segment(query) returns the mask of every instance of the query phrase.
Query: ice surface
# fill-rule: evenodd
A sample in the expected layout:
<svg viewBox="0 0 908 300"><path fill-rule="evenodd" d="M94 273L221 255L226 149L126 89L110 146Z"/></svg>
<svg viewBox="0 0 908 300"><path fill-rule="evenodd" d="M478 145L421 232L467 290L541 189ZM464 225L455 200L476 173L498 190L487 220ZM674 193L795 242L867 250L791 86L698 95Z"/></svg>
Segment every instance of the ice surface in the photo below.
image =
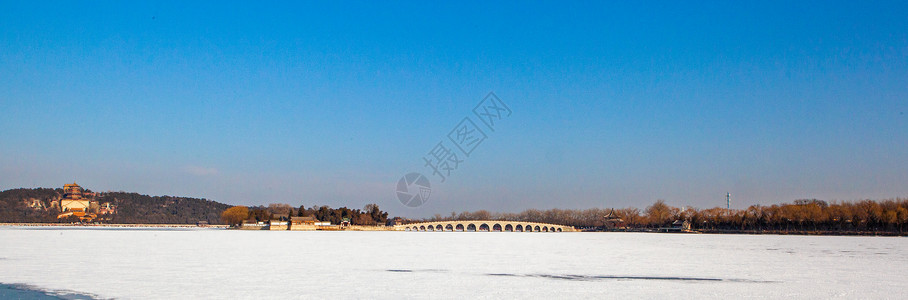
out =
<svg viewBox="0 0 908 300"><path fill-rule="evenodd" d="M896 298L908 295L908 239L895 237L859 237L621 233L350 232L187 230L145 230L0 227L0 283L29 285L49 290L64 290L110 298L135 299L187 299L210 298L253 299L295 298L550 298L561 299L594 298L651 298L671 296L690 298Z"/></svg>

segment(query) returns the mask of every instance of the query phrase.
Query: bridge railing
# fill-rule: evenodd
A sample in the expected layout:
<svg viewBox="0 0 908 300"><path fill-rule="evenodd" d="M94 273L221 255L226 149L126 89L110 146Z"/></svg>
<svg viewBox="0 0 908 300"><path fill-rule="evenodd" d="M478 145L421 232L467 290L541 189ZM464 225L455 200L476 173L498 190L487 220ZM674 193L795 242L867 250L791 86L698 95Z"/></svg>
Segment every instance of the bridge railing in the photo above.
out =
<svg viewBox="0 0 908 300"><path fill-rule="evenodd" d="M411 223L400 225L394 225L395 227L402 226L406 226L423 225L432 224L465 223L487 223L485 224L494 223L524 224L543 225L562 227L568 227L573 228L572 226L549 223L537 222L515 221L491 220L463 220L461 221L437 221L423 222Z"/></svg>
<svg viewBox="0 0 908 300"><path fill-rule="evenodd" d="M415 227L432 227L433 231L439 225L443 226L442 231L447 231L447 225L455 225L455 232L458 225L464 225L464 231L466 231L466 224L472 224L477 226L476 231L478 231L480 224L485 224L490 227L488 231L491 231L496 223L502 227L499 231L504 231L505 227L509 225L513 225L512 232L517 226L524 225L536 227L541 226L551 228L552 230L559 229L563 231L575 231L575 228L571 226L539 222L508 221L506 220L462 220L458 221L436 221L412 223L393 226L398 230L406 231L408 228Z"/></svg>

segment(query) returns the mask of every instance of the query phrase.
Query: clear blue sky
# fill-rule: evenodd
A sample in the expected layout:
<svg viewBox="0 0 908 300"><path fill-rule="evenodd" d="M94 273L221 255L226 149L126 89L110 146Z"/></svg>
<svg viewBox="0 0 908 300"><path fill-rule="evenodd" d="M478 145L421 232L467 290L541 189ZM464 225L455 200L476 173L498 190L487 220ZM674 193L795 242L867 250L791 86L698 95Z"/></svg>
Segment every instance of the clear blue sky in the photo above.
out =
<svg viewBox="0 0 908 300"><path fill-rule="evenodd" d="M528 208L644 207L657 200L704 208L724 205L725 192L733 193L733 207L788 202L800 198L847 200L908 196L908 3L901 1L529 2L304 2L246 3L161 1L61 2L3 1L0 12L0 189L23 187L58 187L73 181L96 191L121 190L150 194L203 197L231 204L279 203L360 207L373 202L396 215L419 217L465 210L519 211ZM435 177L430 202L416 209L403 207L393 194L398 178L411 171L429 174L421 159L491 90L514 111L443 184Z"/></svg>

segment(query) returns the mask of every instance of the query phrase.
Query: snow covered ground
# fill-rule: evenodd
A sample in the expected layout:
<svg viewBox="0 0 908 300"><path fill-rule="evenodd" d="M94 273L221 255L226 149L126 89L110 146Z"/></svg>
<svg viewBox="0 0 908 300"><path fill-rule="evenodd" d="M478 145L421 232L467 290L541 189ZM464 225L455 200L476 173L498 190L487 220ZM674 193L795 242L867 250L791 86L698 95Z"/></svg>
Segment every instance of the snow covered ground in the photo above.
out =
<svg viewBox="0 0 908 300"><path fill-rule="evenodd" d="M106 298L131 299L187 299L210 298L253 299L294 298L551 298L562 299L616 297L649 298L672 296L683 298L904 298L908 291L908 238L887 237L776 236L621 233L377 232L283 232L193 229L32 228L0 227L0 283L26 285L52 291L71 291Z"/></svg>

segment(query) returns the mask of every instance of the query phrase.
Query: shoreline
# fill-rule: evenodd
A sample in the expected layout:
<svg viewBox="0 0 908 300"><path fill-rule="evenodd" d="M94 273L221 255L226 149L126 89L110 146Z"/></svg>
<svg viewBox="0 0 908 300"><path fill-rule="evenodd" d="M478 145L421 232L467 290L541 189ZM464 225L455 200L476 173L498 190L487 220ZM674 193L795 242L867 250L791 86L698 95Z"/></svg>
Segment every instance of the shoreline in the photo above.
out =
<svg viewBox="0 0 908 300"><path fill-rule="evenodd" d="M908 237L908 232L903 233L893 232L852 231L795 231L773 230L719 230L713 229L667 232L663 232L652 230L640 229L642 230L607 230L601 231L589 230L580 232L622 232L652 233L673 234L699 234L730 235L793 235L816 236L874 236L897 237Z"/></svg>
<svg viewBox="0 0 908 300"><path fill-rule="evenodd" d="M662 232L643 230L622 230L606 231L578 230L574 232L598 233L611 232L616 232L620 233L627 232L655 233L672 234L720 234L737 235L741 234L748 235L793 235L816 236L870 236L893 237L908 237L908 232L903 233L893 232L849 231L803 231L757 230L694 230L690 232ZM0 223L0 227L59 227L82 228L186 228L213 229L223 229L247 231L272 231L257 228L253 229L231 228L226 225L205 225L201 226L192 224L84 224L62 223ZM351 226L351 228L319 228L318 231L406 231L393 229L393 227L369 226Z"/></svg>
<svg viewBox="0 0 908 300"><path fill-rule="evenodd" d="M180 224L85 224L63 223L0 223L0 226L17 227L90 227L131 228L129 227L138 228L211 228L226 229L228 225L208 225Z"/></svg>
<svg viewBox="0 0 908 300"><path fill-rule="evenodd" d="M901 237L908 236L908 233L890 232L857 231L792 231L770 230L698 230L705 234L739 234L762 235L795 235L818 236L882 236Z"/></svg>

